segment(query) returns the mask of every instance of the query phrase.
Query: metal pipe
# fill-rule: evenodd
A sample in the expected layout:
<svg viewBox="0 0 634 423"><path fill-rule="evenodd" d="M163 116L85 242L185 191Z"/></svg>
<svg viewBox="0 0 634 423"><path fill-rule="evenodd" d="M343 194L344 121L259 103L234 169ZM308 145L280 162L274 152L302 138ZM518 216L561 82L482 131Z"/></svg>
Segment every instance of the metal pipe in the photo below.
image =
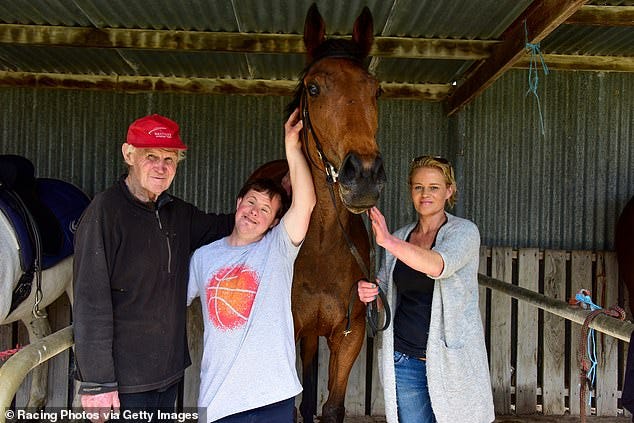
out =
<svg viewBox="0 0 634 423"><path fill-rule="evenodd" d="M548 312L582 325L591 311L572 307L567 303L563 301L550 298L544 295L503 281L479 274L478 279L480 285L489 288L502 292L512 297L544 310ZM634 324L628 321L622 321L603 314L601 314L592 320L589 327L606 334L629 343L631 334L634 330Z"/></svg>
<svg viewBox="0 0 634 423"><path fill-rule="evenodd" d="M58 354L69 348L73 345L73 338L72 325L67 327L34 342L26 346L6 361L6 362L0 369L0 379L2 383L0 390L0 423L5 423L6 417L6 411L10 409L12 400L19 387L29 371Z"/></svg>

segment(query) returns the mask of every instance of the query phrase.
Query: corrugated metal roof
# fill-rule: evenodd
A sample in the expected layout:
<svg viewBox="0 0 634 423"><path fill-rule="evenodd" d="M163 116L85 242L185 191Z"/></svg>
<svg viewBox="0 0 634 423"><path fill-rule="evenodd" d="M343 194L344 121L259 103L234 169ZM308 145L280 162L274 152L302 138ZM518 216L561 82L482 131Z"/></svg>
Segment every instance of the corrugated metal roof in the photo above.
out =
<svg viewBox="0 0 634 423"><path fill-rule="evenodd" d="M387 82L400 82L406 75L406 80L412 83L451 83L457 80L464 70L472 65L474 61L442 60L425 60L403 59L382 59L376 69L375 74L380 81Z"/></svg>
<svg viewBox="0 0 634 423"><path fill-rule="evenodd" d="M619 56L634 56L634 23L632 27L603 27L572 25L562 25L550 34L541 44L543 51L548 53L586 55Z"/></svg>
<svg viewBox="0 0 634 423"><path fill-rule="evenodd" d="M286 34L302 34L305 17L312 0L286 0L263 2L259 0L152 0L17 0L0 4L0 23L81 27ZM164 50L142 51L131 49L99 49L6 44L0 46L0 71L51 72L105 75L131 75L261 79L294 79L303 67L304 59L301 54L255 54ZM496 40L532 4L533 0L475 0L466 2L454 0L376 0L362 1L318 0L317 4L326 23L327 34L350 35L354 21L365 5L373 14L375 36L470 40ZM563 54L634 56L634 26L609 28L563 24L542 42L542 51ZM384 81L414 83L448 83L461 80L475 62L469 60L397 59L380 58L377 62L376 75ZM611 1L595 0L588 4L620 6L632 5L632 1Z"/></svg>
<svg viewBox="0 0 634 423"><path fill-rule="evenodd" d="M397 6L392 9L392 15L389 19L389 24L385 30L381 31L381 35L431 38L487 39L496 39L521 13L533 0L493 0L459 1L415 0L393 2Z"/></svg>

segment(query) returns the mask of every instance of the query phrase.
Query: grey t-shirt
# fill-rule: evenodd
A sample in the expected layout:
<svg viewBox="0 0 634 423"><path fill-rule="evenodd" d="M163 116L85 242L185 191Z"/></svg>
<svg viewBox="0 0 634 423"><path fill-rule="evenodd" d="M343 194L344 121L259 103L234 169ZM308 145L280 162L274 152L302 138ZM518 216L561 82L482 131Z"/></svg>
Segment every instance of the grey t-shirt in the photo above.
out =
<svg viewBox="0 0 634 423"><path fill-rule="evenodd" d="M188 305L197 296L201 297L204 325L204 348L201 366L201 381L198 406L205 409L208 423L226 416L271 404L295 396L302 391L295 367L295 347L293 321L291 310L291 288L294 262L299 250L291 241L282 221L258 242L244 246L232 247L225 238L197 249L191 259L188 292Z"/></svg>

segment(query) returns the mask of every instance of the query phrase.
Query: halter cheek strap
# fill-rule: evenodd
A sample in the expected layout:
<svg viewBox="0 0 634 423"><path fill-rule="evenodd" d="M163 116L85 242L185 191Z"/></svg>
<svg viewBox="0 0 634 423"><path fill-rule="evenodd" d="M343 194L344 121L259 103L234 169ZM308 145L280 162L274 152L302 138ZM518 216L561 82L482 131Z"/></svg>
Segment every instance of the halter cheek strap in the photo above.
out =
<svg viewBox="0 0 634 423"><path fill-rule="evenodd" d="M301 100L302 108L302 117L304 124L303 129L304 147L306 155L314 166L319 169L319 166L316 165L308 151L308 147L309 133L312 134L318 157L322 162L326 176L327 182L332 185L338 181L338 171L334 165L330 162L324 152L318 137L312 125L308 108L308 102L305 88L302 92Z"/></svg>

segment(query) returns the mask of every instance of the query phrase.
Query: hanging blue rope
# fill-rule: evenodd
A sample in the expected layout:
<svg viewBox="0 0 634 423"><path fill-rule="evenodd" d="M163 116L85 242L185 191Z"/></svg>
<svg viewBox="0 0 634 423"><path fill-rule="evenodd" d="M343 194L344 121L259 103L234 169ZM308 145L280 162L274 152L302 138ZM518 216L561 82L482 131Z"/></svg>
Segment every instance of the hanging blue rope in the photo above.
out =
<svg viewBox="0 0 634 423"><path fill-rule="evenodd" d="M586 374L587 378L590 382L591 387L595 386L596 372L597 365L598 363L596 350L595 329L589 328L587 339L587 354L591 364L590 368ZM594 303L589 295L585 295L583 290L575 294L575 298L584 308L588 308L592 311L600 309L602 308ZM592 391L589 389L588 398L588 405L591 406Z"/></svg>
<svg viewBox="0 0 634 423"><path fill-rule="evenodd" d="M528 81L529 88L525 95L533 94L537 101L540 123L540 127L542 136L545 136L545 131L539 96L537 92L539 81L538 65L540 61L545 75L549 74L549 71L540 49L540 42L534 44L528 42L528 32L526 24L526 20L524 20L525 38L525 42L526 48L530 50L531 56L529 64Z"/></svg>

